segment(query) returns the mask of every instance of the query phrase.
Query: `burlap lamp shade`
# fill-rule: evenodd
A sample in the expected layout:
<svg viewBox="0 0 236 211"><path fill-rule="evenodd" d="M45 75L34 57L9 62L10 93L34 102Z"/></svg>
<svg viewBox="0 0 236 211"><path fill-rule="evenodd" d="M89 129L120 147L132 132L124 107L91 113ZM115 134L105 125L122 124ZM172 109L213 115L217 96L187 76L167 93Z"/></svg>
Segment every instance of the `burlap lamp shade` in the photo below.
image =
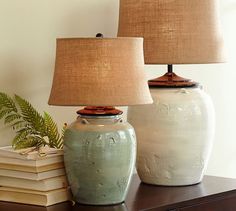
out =
<svg viewBox="0 0 236 211"><path fill-rule="evenodd" d="M148 88L146 76L144 72L143 45L143 38L73 38L71 39L57 39L56 59L53 83L49 100L49 104L53 105L74 106L84 105L95 106L113 106L142 104L151 103L152 101Z"/></svg>
<svg viewBox="0 0 236 211"><path fill-rule="evenodd" d="M194 64L213 63L224 62L223 41L219 25L219 16L217 8L218 7L217 0L120 0L120 10L118 36L139 37L144 37L144 46L145 64Z"/></svg>

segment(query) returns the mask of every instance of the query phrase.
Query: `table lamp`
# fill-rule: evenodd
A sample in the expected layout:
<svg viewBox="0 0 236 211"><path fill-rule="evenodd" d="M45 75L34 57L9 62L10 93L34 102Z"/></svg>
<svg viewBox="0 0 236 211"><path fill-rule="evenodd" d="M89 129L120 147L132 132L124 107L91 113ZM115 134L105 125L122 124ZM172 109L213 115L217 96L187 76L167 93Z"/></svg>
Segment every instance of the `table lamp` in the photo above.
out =
<svg viewBox="0 0 236 211"><path fill-rule="evenodd" d="M143 107L130 108L128 114L128 119L136 129L138 141L137 170L140 177L143 182L156 185L168 185L172 186L196 184L201 181L208 162L211 149L214 131L214 109L210 97L204 92L199 84L189 79L182 78L173 73L173 64L197 64L218 63L224 61L223 42L219 24L218 4L216 0L120 0L120 10L118 36L139 37L144 37L144 55L146 64L164 64L168 65L168 72L163 76L149 81L149 86L154 102L152 105Z"/></svg>
<svg viewBox="0 0 236 211"><path fill-rule="evenodd" d="M106 38L99 37L95 38L75 38L57 39L56 57L54 77L49 102L50 105L64 106L87 106L83 109L78 111L78 115L77 120L66 129L64 139L64 160L67 177L75 200L81 204L100 205L109 205L123 202L127 193L136 159L136 141L134 129L129 123L123 121L121 116L122 112L112 106L125 106L152 103L151 96L148 87L146 76L144 70L143 47L143 38Z"/></svg>

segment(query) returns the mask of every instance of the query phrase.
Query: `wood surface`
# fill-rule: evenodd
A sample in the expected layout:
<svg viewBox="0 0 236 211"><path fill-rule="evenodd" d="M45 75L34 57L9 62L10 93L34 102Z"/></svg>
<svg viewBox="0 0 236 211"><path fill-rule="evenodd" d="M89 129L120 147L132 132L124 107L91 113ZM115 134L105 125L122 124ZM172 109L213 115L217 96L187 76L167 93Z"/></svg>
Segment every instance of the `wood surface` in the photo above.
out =
<svg viewBox="0 0 236 211"><path fill-rule="evenodd" d="M17 210L32 211L135 211L139 210L152 211L236 211L236 179L222 178L221 177L205 176L203 182L197 185L180 187L164 187L148 185L141 183L137 175L134 176L125 204L113 206L87 206L76 204L73 207L71 202L66 202L48 207L43 207L24 205L13 203L0 202L0 211L13 211Z"/></svg>

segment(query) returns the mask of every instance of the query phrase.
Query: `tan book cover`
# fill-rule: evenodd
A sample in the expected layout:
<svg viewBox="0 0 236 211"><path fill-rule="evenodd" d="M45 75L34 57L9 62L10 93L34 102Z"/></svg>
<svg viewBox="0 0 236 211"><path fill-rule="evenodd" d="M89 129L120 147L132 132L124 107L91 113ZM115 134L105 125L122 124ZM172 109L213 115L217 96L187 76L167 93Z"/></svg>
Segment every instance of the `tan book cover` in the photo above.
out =
<svg viewBox="0 0 236 211"><path fill-rule="evenodd" d="M64 188L68 187L66 176L60 176L42 180L37 181L33 180L24 179L11 177L5 176L0 176L0 186L16 188L20 188L24 189L40 191L49 191L57 189Z"/></svg>
<svg viewBox="0 0 236 211"><path fill-rule="evenodd" d="M0 176L4 176L9 177L19 178L33 180L42 180L54 177L59 176L65 175L65 171L63 167L62 169L57 169L44 172L37 173L27 172L11 170L4 169L0 169Z"/></svg>
<svg viewBox="0 0 236 211"><path fill-rule="evenodd" d="M61 163L65 160L63 160L63 155L59 155L55 157L47 157L43 159L35 160L26 160L15 158L5 157L1 157L1 154L0 157L0 163L2 164L6 164L17 165L26 166L35 167L44 166L56 163Z"/></svg>
<svg viewBox="0 0 236 211"><path fill-rule="evenodd" d="M59 155L63 155L63 149L58 149L46 147L44 147L43 153L40 154L39 151L35 150L35 147L28 148L24 149L15 150L11 147L13 146L3 146L5 147L0 147L0 156L3 157L7 157L20 159L27 160L33 160L44 159L50 157L54 157Z"/></svg>
<svg viewBox="0 0 236 211"><path fill-rule="evenodd" d="M8 164L0 163L0 169L4 169L20 171L36 173L44 172L46 171L62 168L64 168L64 163L62 162L60 163L55 163L47 165L41 166L28 166L13 164Z"/></svg>
<svg viewBox="0 0 236 211"><path fill-rule="evenodd" d="M20 203L27 204L43 206L48 206L62 202L67 201L71 199L71 195L70 191L66 188L63 188L55 190L45 192L28 190L22 189L13 188L5 187L0 187L0 201L4 201Z"/></svg>

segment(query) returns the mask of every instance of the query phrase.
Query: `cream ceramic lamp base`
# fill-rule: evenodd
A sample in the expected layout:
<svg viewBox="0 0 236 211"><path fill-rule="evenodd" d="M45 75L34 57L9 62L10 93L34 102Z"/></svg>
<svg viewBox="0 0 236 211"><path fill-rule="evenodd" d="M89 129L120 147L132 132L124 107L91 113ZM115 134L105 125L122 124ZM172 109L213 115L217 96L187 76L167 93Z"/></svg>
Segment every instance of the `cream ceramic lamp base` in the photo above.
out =
<svg viewBox="0 0 236 211"><path fill-rule="evenodd" d="M197 87L192 88L151 88L151 93L154 101L153 105L137 106L128 109L128 121L134 126L137 136L138 145L137 162L137 171L142 181L149 184L173 186L188 185L199 183L202 179L205 171L211 150L214 132L214 110L212 102L209 96L201 89Z"/></svg>

